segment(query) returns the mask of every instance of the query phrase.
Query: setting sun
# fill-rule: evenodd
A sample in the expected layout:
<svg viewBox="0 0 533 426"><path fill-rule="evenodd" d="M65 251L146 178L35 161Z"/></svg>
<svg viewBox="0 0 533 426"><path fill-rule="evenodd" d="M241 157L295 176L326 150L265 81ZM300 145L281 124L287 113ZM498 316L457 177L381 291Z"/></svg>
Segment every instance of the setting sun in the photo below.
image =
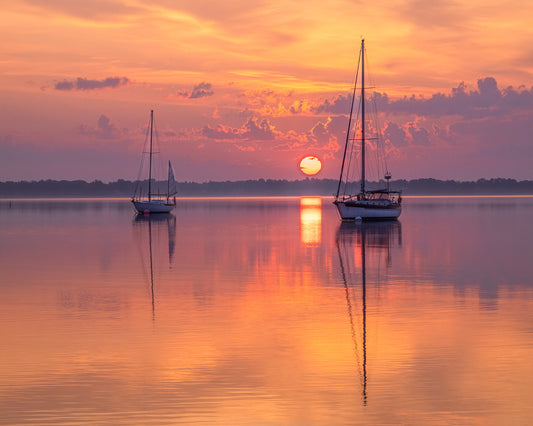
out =
<svg viewBox="0 0 533 426"><path fill-rule="evenodd" d="M301 160L299 166L302 172L307 175L314 175L318 173L321 169L322 165L320 161L317 157L311 156L307 156Z"/></svg>

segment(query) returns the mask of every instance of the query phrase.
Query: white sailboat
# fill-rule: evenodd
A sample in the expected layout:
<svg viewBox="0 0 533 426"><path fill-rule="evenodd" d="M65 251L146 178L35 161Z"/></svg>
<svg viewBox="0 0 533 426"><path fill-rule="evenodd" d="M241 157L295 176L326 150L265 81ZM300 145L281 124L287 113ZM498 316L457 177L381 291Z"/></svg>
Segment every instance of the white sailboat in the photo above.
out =
<svg viewBox="0 0 533 426"><path fill-rule="evenodd" d="M357 90L357 75L351 104L350 115L343 158L338 186L334 202L343 221L364 220L384 220L397 219L401 213L401 191L390 191L390 184L391 174L387 171L384 176L387 182L386 188L370 190L366 189L365 150L368 139L365 134L365 51L364 40L362 40L358 66L357 71L361 65L360 103L359 109L360 117L356 121L360 130L360 137L356 139L355 137L351 138L354 106ZM350 170L351 160L356 140L361 142L361 148L360 152L361 162L360 190L356 193L349 189Z"/></svg>
<svg viewBox="0 0 533 426"><path fill-rule="evenodd" d="M134 194L131 200L136 211L141 214L160 213L169 213L175 208L176 204L175 196L177 192L173 169L170 160L168 163L168 171L166 192L162 193L157 190L154 193L152 179L153 145L154 122L153 117L153 110L151 110L149 128L149 168L147 186L147 192L145 196L144 189L141 181L139 180Z"/></svg>

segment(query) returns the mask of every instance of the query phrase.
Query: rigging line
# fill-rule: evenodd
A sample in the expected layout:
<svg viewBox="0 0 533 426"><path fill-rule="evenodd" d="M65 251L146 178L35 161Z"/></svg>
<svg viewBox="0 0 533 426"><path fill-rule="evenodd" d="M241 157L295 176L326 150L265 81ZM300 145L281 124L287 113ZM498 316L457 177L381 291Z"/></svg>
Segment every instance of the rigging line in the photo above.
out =
<svg viewBox="0 0 533 426"><path fill-rule="evenodd" d="M359 66L361 59L361 52L360 52L354 80L354 86L351 103L350 114L347 131L344 151L343 158L339 180L338 188L337 189L336 198L338 198L340 191L344 168L345 163L347 146L349 141L350 130L352 118L353 107L355 99L356 90L359 71Z"/></svg>
<svg viewBox="0 0 533 426"><path fill-rule="evenodd" d="M344 191L343 196L354 193L356 192L353 188L355 184L354 179L356 175L359 175L358 163L357 158L357 148L355 143L356 139L356 129L358 126L359 120L356 119L353 125L353 128L350 128L350 132L353 132L353 137L349 141L351 142L349 148L347 157L348 159L348 163L346 169L344 187ZM359 97L358 105L355 117L358 117L361 109L361 98ZM352 167L352 163L356 165Z"/></svg>
<svg viewBox="0 0 533 426"><path fill-rule="evenodd" d="M135 189L134 194L139 196L143 195L142 192L143 191L141 179L144 167L145 157L144 155L141 155L140 165L139 168L136 181L136 185ZM148 123L146 128L145 137L143 148L142 152L143 154L147 152L146 149L148 144L150 128Z"/></svg>
<svg viewBox="0 0 533 426"><path fill-rule="evenodd" d="M351 185L350 189L350 193L354 193L357 192L355 188L360 181L361 171L359 167L358 154L360 155L361 147L357 146L356 141L361 141L361 138L355 138L357 132L356 128L360 131L361 122L358 118L355 123L353 129L354 137L352 140L350 156L350 165L348 169L349 174L351 171L350 180ZM358 107L356 117L359 117L362 109L363 100L362 97L359 97Z"/></svg>
<svg viewBox="0 0 533 426"><path fill-rule="evenodd" d="M388 169L386 154L380 120L379 121L377 110L376 98L374 94L371 100L371 105L373 109L373 113L375 117L374 121L377 135L376 148L375 154L376 158L377 171L378 175L378 180L383 176ZM385 168L385 170L381 169Z"/></svg>
<svg viewBox="0 0 533 426"><path fill-rule="evenodd" d="M156 175L156 185L158 194L160 194L164 191L161 190L162 183L161 182L161 178L164 174L161 163L161 156L157 156L157 159L155 163ZM155 138L156 154L160 154L161 152L159 133L154 120L154 134Z"/></svg>
<svg viewBox="0 0 533 426"><path fill-rule="evenodd" d="M385 141L383 135L380 121L378 112L377 103L376 99L377 87L374 81L373 75L370 71L368 59L366 65L367 71L367 75L371 83L374 88L373 95L371 98L371 103L373 108L373 112L375 116L375 123L378 136L378 142L377 147L379 152L380 158L378 156L378 163L377 161L378 166L384 166L385 170L378 170L380 176L384 174L389 171L387 159L387 153L385 147Z"/></svg>
<svg viewBox="0 0 533 426"><path fill-rule="evenodd" d="M161 146L158 128L157 128L155 115L152 122L153 141L152 152L153 156L152 163L153 172L152 173L152 184L154 188L151 194L159 197L163 194L167 194L163 189L167 183L167 179L165 178L166 172L163 164L161 164Z"/></svg>

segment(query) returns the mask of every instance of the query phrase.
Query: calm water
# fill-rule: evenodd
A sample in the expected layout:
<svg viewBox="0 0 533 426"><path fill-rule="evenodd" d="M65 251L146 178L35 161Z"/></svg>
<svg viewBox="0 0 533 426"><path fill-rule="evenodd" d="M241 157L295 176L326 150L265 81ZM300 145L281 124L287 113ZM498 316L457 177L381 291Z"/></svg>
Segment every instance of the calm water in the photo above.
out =
<svg viewBox="0 0 533 426"><path fill-rule="evenodd" d="M328 198L182 199L174 215L136 219L128 200L24 200L0 203L0 424L91 424L318 425L391 424L424 425L532 424L533 334L533 198L407 198L400 222L341 225Z"/></svg>

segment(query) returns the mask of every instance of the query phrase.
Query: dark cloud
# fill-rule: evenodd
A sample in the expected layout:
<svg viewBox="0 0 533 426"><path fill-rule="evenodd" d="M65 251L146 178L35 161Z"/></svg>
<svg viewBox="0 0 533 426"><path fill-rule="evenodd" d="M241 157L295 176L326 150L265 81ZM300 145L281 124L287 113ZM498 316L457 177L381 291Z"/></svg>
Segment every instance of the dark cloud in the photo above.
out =
<svg viewBox="0 0 533 426"><path fill-rule="evenodd" d="M91 80L83 78L77 78L76 80L70 81L65 80L61 82L56 83L54 87L57 90L69 91L74 90L94 90L108 88L117 88L117 87L126 85L131 81L125 77L109 77L102 80Z"/></svg>
<svg viewBox="0 0 533 426"><path fill-rule="evenodd" d="M310 132L314 140L318 142L324 142L329 140L330 135L327 127L327 123L318 122L318 123L314 125Z"/></svg>
<svg viewBox="0 0 533 426"><path fill-rule="evenodd" d="M390 100L386 94L376 94L376 99L378 110L395 114L412 114L429 117L458 115L467 118L481 118L519 110L526 108L533 109L533 90L522 87L517 90L512 87L502 90L498 88L496 80L490 76L477 81L477 90L467 90L467 86L463 83L452 89L450 94L437 93L428 98L412 96L397 100Z"/></svg>
<svg viewBox="0 0 533 426"><path fill-rule="evenodd" d="M241 128L233 128L220 125L215 128L209 126L205 126L202 131L203 136L211 139L222 140L234 139L256 141L263 140L274 140L277 134L272 125L267 119L263 119L260 121L254 117L250 117Z"/></svg>
<svg viewBox="0 0 533 426"><path fill-rule="evenodd" d="M430 145L429 132L425 128L416 126L416 123L408 123L408 132L410 136L413 145L426 146Z"/></svg>
<svg viewBox="0 0 533 426"><path fill-rule="evenodd" d="M91 136L96 137L102 139L114 139L119 137L125 133L127 129L120 129L115 126L107 116L101 115L98 120L96 127L90 127L86 125L80 125L78 129L78 134L86 136Z"/></svg>
<svg viewBox="0 0 533 426"><path fill-rule="evenodd" d="M436 93L429 97L418 97L414 95L395 100L390 99L387 94L377 92L373 94L378 111L385 113L398 114L409 114L424 117L461 116L467 118L480 118L498 115L508 112L523 110L524 108L533 109L533 88L529 89L522 87L517 89L510 87L503 89L499 89L496 81L492 76L477 80L477 90L469 90L465 84L461 83L448 94ZM327 100L313 109L317 113L342 114L349 114L351 95L338 95L333 101Z"/></svg>
<svg viewBox="0 0 533 426"><path fill-rule="evenodd" d="M293 114L300 114L304 112L304 102L300 100L301 101L299 101L291 106L290 105L289 111Z"/></svg>
<svg viewBox="0 0 533 426"><path fill-rule="evenodd" d="M75 84L74 82L63 80L65 81L60 82L55 85L55 89L58 90L65 90L67 91L76 89L75 88Z"/></svg>
<svg viewBox="0 0 533 426"><path fill-rule="evenodd" d="M259 123L257 119L249 118L245 125L245 134L247 139L258 140L272 140L276 138L274 127L269 123L267 119L262 119Z"/></svg>
<svg viewBox="0 0 533 426"><path fill-rule="evenodd" d="M398 147L404 147L408 145L407 135L404 129L397 124L392 122L388 122L385 127L384 132L384 141Z"/></svg>
<svg viewBox="0 0 533 426"><path fill-rule="evenodd" d="M211 90L212 86L210 83L208 83L202 82L194 87L192 92L189 98L194 99L198 98L207 97L212 95L215 93Z"/></svg>
<svg viewBox="0 0 533 426"><path fill-rule="evenodd" d="M329 117L325 120L316 122L308 131L299 132L291 129L279 130L266 118L254 117L249 117L242 126L237 128L226 126L220 124L216 127L206 126L202 129L201 134L204 138L220 142L229 142L241 151L257 151L261 150L284 151L298 151L302 149L312 149L327 156L332 156L339 151L339 136L345 134L347 120L343 115L336 117Z"/></svg>
<svg viewBox="0 0 533 426"><path fill-rule="evenodd" d="M218 125L215 129L210 126L205 126L202 130L202 135L207 138L217 140L240 139L242 139L242 136L238 129L233 128L228 126Z"/></svg>
<svg viewBox="0 0 533 426"><path fill-rule="evenodd" d="M322 113L333 114L349 114L350 109L352 97L351 93L346 95L339 95L331 102L327 99L321 104L314 108L313 107L313 111L318 114L324 114Z"/></svg>
<svg viewBox="0 0 533 426"><path fill-rule="evenodd" d="M211 83L202 82L197 85L196 84L191 92L185 91L181 91L177 93L178 97L193 99L195 99L212 96L214 93Z"/></svg>
<svg viewBox="0 0 533 426"><path fill-rule="evenodd" d="M306 135L307 140L311 143L313 147L319 148L328 146L332 140L344 142L346 137L347 121L346 117L342 116L333 116L328 118L325 122L318 121Z"/></svg>
<svg viewBox="0 0 533 426"><path fill-rule="evenodd" d="M429 97L419 97L413 96L395 100L389 98L386 93L376 93L374 99L378 111L383 112L381 120L385 127L377 128L372 120L367 125L368 134L381 134L386 145L407 152L425 152L431 147L438 149L465 144L469 146L477 146L479 150L485 150L497 142L494 137L498 133L500 139L506 134L507 139L512 138L516 151L520 146L525 152L529 137L527 133L531 127L525 124L513 127L522 117L529 124L533 105L533 89L509 87L505 89L499 88L496 80L491 77L478 79L476 87L470 90L463 82L446 94L436 93ZM266 140L275 142L271 149L284 150L299 149L304 146L335 151L344 144L348 122L347 117L351 104L351 93L331 98L309 109L307 101L295 101L290 108L283 109L286 114L302 114L310 110L318 116L328 115L327 120L319 119L306 131L279 131L266 119L248 118L242 127L236 128L220 125L216 127L206 127L201 131L204 137L216 140L226 140L256 142ZM358 98L353 108L358 108Z"/></svg>

